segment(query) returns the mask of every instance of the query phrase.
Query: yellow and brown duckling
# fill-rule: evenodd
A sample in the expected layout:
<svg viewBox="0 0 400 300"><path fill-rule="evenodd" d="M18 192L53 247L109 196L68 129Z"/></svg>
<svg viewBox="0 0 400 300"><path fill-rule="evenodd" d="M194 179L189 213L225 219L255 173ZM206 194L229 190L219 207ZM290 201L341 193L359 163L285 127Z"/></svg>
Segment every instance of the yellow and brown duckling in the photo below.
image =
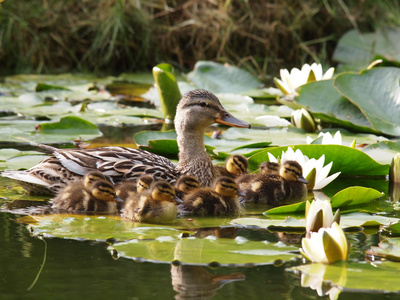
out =
<svg viewBox="0 0 400 300"><path fill-rule="evenodd" d="M175 190L177 197L183 200L184 200L185 196L197 189L200 188L200 184L197 178L193 176L187 175L182 175L176 182L174 186L175 186Z"/></svg>
<svg viewBox="0 0 400 300"><path fill-rule="evenodd" d="M131 179L123 181L116 185L115 190L116 188L116 193L120 198L124 200L138 193L141 193L146 191L149 190L149 189L151 185L154 181L154 177L152 175L146 174L141 175L137 180Z"/></svg>
<svg viewBox="0 0 400 300"><path fill-rule="evenodd" d="M123 217L130 219L137 222L158 223L170 222L174 220L177 214L177 207L176 202L180 200L175 196L175 189L167 181L158 181L153 183L149 191L137 194L127 199L123 211Z"/></svg>
<svg viewBox="0 0 400 300"><path fill-rule="evenodd" d="M300 164L295 161L287 161L279 168L279 177L273 172L260 173L251 180L247 186L247 188L241 189L245 195L241 200L242 202L255 203L261 203L275 206L279 205L284 201L289 199L292 200L304 200L307 194L307 182L302 175L302 168Z"/></svg>
<svg viewBox="0 0 400 300"><path fill-rule="evenodd" d="M231 178L223 176L217 178L214 184L214 189L206 187L198 189L186 196L184 202L178 206L182 214L203 215L219 215L236 214L240 212L240 204L237 196L238 192L238 187L235 181Z"/></svg>
<svg viewBox="0 0 400 300"><path fill-rule="evenodd" d="M56 210L77 213L102 213L113 214L118 212L116 202L122 201L116 194L113 184L110 183L101 172L93 171L85 175L83 179L69 184L59 192L52 202L52 208Z"/></svg>
<svg viewBox="0 0 400 300"><path fill-rule="evenodd" d="M244 174L236 179L236 181L240 189L242 190L250 188L250 185L253 180L260 174L269 174L269 176L275 176L279 177L280 164L279 163L266 161L259 165L259 173Z"/></svg>
<svg viewBox="0 0 400 300"><path fill-rule="evenodd" d="M214 166L217 171L218 176L225 176L233 178L236 178L247 173L248 163L247 158L241 155L233 155L229 157L228 157L225 163L225 166L219 165Z"/></svg>

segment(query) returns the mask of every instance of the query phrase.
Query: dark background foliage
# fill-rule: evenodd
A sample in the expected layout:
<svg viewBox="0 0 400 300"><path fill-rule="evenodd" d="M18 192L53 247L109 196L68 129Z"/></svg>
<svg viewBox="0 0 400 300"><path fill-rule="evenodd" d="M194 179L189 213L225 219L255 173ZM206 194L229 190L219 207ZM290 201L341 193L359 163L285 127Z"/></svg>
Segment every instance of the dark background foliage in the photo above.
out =
<svg viewBox="0 0 400 300"><path fill-rule="evenodd" d="M158 63L167 62L182 70L191 70L197 60L210 60L233 64L246 69L265 81L276 75L280 68L300 67L304 63L319 62L332 65L331 57L337 41L347 30L356 29L362 32L368 32L379 26L398 25L400 6L398 1L342 0L333 1L325 0L271 0L267 1L225 0L191 0L187 1L145 0L43 0L4 0L0 12L0 61L2 74L23 73L57 73L74 71L116 73L149 70Z"/></svg>

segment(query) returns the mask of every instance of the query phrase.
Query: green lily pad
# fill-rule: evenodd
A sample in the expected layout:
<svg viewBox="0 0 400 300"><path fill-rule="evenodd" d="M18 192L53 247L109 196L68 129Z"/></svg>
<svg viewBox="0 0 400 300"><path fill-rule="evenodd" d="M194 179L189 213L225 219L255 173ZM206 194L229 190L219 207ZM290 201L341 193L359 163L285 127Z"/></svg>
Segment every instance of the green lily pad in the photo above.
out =
<svg viewBox="0 0 400 300"><path fill-rule="evenodd" d="M136 239L129 241L115 244L107 248L111 251L117 251L120 257L135 259L142 261L161 262L170 263L174 261L179 261L184 264L201 265L217 264L222 266L229 265L259 265L272 264L276 261L287 261L300 256L293 253L298 251L298 247L286 246L281 243L274 244L263 241L250 241L242 237L237 237L236 239L216 238L206 238L202 239L196 238L173 238L161 237L155 240L145 241Z"/></svg>
<svg viewBox="0 0 400 300"><path fill-rule="evenodd" d="M388 67L382 67L363 71L359 74L353 73L344 73L337 76L334 82L335 86L341 94L347 98L353 103L357 105L370 122L374 129L393 136L400 136L400 122L398 117L400 113L400 88L399 84L400 68Z"/></svg>
<svg viewBox="0 0 400 300"><path fill-rule="evenodd" d="M257 88L261 86L261 82L249 73L234 66L228 66L210 61L198 61L195 65L194 70L187 74L187 76L197 87L205 89L215 93L240 93Z"/></svg>
<svg viewBox="0 0 400 300"><path fill-rule="evenodd" d="M73 133L80 134L87 134L100 135L100 131L98 129L97 125L90 122L81 118L74 116L68 116L60 119L60 121L58 122L41 123L38 129L40 133L47 134L69 134Z"/></svg>
<svg viewBox="0 0 400 300"><path fill-rule="evenodd" d="M47 84L43 83L38 83L35 90L37 92L52 90L65 90L69 91L71 90L67 88L62 86L52 85Z"/></svg>
<svg viewBox="0 0 400 300"><path fill-rule="evenodd" d="M40 235L42 234L46 236L73 239L96 240L106 240L110 238L121 241L135 238L146 239L153 239L162 236L178 236L181 232L175 228L157 225L137 223L122 219L118 216L98 216L59 214L41 216L32 216L38 222L30 226L34 235Z"/></svg>
<svg viewBox="0 0 400 300"><path fill-rule="evenodd" d="M357 70L365 69L370 63L378 57L394 63L400 62L399 52L400 54L400 45L398 37L400 29L395 27L393 28L379 28L376 32L370 33L361 33L357 30L351 30L341 37L336 47L333 57L334 60L339 62L349 68Z"/></svg>
<svg viewBox="0 0 400 300"><path fill-rule="evenodd" d="M314 118L320 119L323 122L329 123L337 127L342 127L360 132L377 133L380 131L373 128L371 123L363 114L359 107L358 107L340 94L334 87L334 79L329 80L315 81L299 87L299 95L296 99L296 104L305 108L313 114Z"/></svg>
<svg viewBox="0 0 400 300"><path fill-rule="evenodd" d="M338 192L332 197L331 202L332 208L336 209L339 208L342 210L350 206L359 205L367 203L375 200L383 196L384 194L374 189L358 186L353 186L342 190ZM264 214L270 216L268 215L281 214L295 214L305 211L305 202L301 202L292 204L276 207L266 211Z"/></svg>
<svg viewBox="0 0 400 300"><path fill-rule="evenodd" d="M400 222L392 224L387 227L383 228L383 232L389 235L394 236L399 236L400 234Z"/></svg>
<svg viewBox="0 0 400 300"><path fill-rule="evenodd" d="M347 263L339 263L328 265L312 263L293 267L287 270L301 272L301 283L303 287L308 287L319 290L319 293L332 294L338 295L341 291L360 292L399 293L398 282L398 277L400 273L400 264L391 262L382 262L384 263L374 262L373 264L365 263L345 262ZM337 299L333 297L330 299Z"/></svg>
<svg viewBox="0 0 400 300"><path fill-rule="evenodd" d="M332 208L342 208L348 206L358 205L370 202L379 198L383 196L384 194L374 189L357 186L353 186L345 189L337 193L332 197L331 202Z"/></svg>
<svg viewBox="0 0 400 300"><path fill-rule="evenodd" d="M318 159L323 155L325 155L325 163L334 162L330 171L331 174L341 171L341 175L350 175L354 176L358 175L365 176L380 176L387 175L389 171L389 164L385 165L378 163L369 156L360 150L345 146L339 145L320 145L296 145L291 147L295 150L300 149L304 155L306 155L310 158ZM273 148L270 148L255 154L249 158L249 168L256 170L260 164L265 161L269 161L268 153L270 153L276 157L281 157L282 151L286 151L288 147L277 147Z"/></svg>
<svg viewBox="0 0 400 300"><path fill-rule="evenodd" d="M372 246L366 253L371 256L375 257L384 258L388 260L399 262L400 262L400 238L387 238L380 242L378 246Z"/></svg>
<svg viewBox="0 0 400 300"><path fill-rule="evenodd" d="M305 230L305 218L300 218L286 217L284 220L280 219L272 219L250 218L239 218L232 220L231 224L246 226L255 226L263 228L278 230L290 229L292 230L296 228L300 230ZM398 222L400 219L374 215L363 213L349 213L351 214L342 215L340 221L341 228L371 227L378 227L382 225L388 225L395 222ZM270 217L272 215L267 215Z"/></svg>

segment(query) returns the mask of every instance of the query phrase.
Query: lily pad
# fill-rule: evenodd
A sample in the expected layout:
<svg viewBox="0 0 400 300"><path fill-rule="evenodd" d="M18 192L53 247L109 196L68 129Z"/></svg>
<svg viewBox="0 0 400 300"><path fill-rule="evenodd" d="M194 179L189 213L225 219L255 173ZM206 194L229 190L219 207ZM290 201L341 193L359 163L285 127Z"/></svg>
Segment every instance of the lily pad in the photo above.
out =
<svg viewBox="0 0 400 300"><path fill-rule="evenodd" d="M78 117L74 116L69 116L61 118L59 122L45 123L40 124L38 129L40 133L47 134L69 134L73 133L80 134L87 134L100 135L100 131L98 129L97 125Z"/></svg>
<svg viewBox="0 0 400 300"><path fill-rule="evenodd" d="M271 219L249 218L240 218L232 220L231 224L246 226L256 226L258 227L277 230L278 229L282 230L287 229L298 229L305 230L305 219L303 218L299 219L291 217L286 217L284 220L280 219ZM342 228L369 227L378 227L382 225L388 225L395 222L398 222L400 219L381 216L372 215L364 213L349 213L351 214L342 215L340 220L340 224Z"/></svg>
<svg viewBox="0 0 400 300"><path fill-rule="evenodd" d="M71 90L67 88L62 86L52 85L47 84L43 83L38 83L35 90L37 92L45 91L50 90L65 90L69 91Z"/></svg>
<svg viewBox="0 0 400 300"><path fill-rule="evenodd" d="M368 251L367 249L366 254L371 256L374 257L384 258L388 260L399 262L400 262L400 238L387 238L380 242L378 247L374 246L372 246Z"/></svg>
<svg viewBox="0 0 400 300"><path fill-rule="evenodd" d="M323 155L325 155L325 162L328 163L332 161L333 165L330 171L330 174L341 172L341 175L364 176L383 176L388 174L389 170L389 164L385 165L378 163L369 156L360 150L345 146L339 145L320 145L296 145L291 147L295 150L300 149L304 155L306 155L310 158L318 159ZM270 148L255 154L249 158L249 167L255 170L263 162L269 160L268 153L272 154L276 157L281 157L282 151L286 151L288 147L276 147L274 148Z"/></svg>
<svg viewBox="0 0 400 300"><path fill-rule="evenodd" d="M359 107L358 107L340 94L335 88L333 79L329 80L315 81L300 87L299 91L299 95L296 99L296 104L300 105L310 111L314 117L324 122L332 124L338 127L342 127L360 132L377 133L380 131L373 128L371 123L363 114Z"/></svg>
<svg viewBox="0 0 400 300"><path fill-rule="evenodd" d="M174 261L178 261L184 264L199 265L204 265L215 264L224 266L229 265L259 265L272 264L276 261L287 261L300 256L294 253L299 249L297 247L287 246L281 243L271 243L264 241L250 241L243 237L237 237L236 239L214 238L206 238L202 239L196 238L168 238L162 237L155 240L149 240L145 241L136 239L129 241L115 244L107 248L111 251L117 251L120 257L135 259L142 261L161 262L170 263Z"/></svg>
<svg viewBox="0 0 400 300"><path fill-rule="evenodd" d="M382 67L363 71L359 74L353 73L344 73L337 76L334 83L339 92L357 106L367 118L374 129L393 136L400 136L400 122L398 117L400 113L400 88L399 84L400 68L388 67Z"/></svg>
<svg viewBox="0 0 400 300"><path fill-rule="evenodd" d="M187 74L187 76L197 87L205 89L215 93L240 93L255 89L261 86L261 82L249 73L234 66L228 66L210 61L198 61L195 65L194 70Z"/></svg>
<svg viewBox="0 0 400 300"><path fill-rule="evenodd" d="M378 57L396 63L400 62L399 52L400 53L399 33L400 29L398 28L379 28L376 32L370 33L361 33L357 30L351 30L341 37L334 52L333 57L334 60L339 62L349 68L359 70L366 68L372 61Z"/></svg>

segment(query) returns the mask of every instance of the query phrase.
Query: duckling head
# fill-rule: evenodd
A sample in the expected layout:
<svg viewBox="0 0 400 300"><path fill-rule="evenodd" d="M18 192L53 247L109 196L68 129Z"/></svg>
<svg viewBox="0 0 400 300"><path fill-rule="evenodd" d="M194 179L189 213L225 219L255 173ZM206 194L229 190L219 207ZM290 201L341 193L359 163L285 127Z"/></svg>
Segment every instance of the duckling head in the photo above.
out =
<svg viewBox="0 0 400 300"><path fill-rule="evenodd" d="M200 184L197 178L193 176L187 175L183 175L176 181L175 185L176 189L177 189L185 193L188 193L198 188L200 188Z"/></svg>
<svg viewBox="0 0 400 300"><path fill-rule="evenodd" d="M99 171L91 171L86 174L83 179L84 185L85 187L89 189L98 181L107 181L107 179L105 175Z"/></svg>
<svg viewBox="0 0 400 300"><path fill-rule="evenodd" d="M262 174L268 174L279 175L280 166L279 163L266 161L267 162L263 162L259 167L259 172Z"/></svg>
<svg viewBox="0 0 400 300"><path fill-rule="evenodd" d="M154 178L152 175L146 174L142 174L144 175L140 176L137 182L137 192L140 193L150 189L151 184L154 182Z"/></svg>
<svg viewBox="0 0 400 300"><path fill-rule="evenodd" d="M92 186L90 190L91 194L96 198L103 201L107 202L111 201L122 202L124 201L116 195L116 192L114 186L109 182L105 180L99 180L101 181L96 181Z"/></svg>
<svg viewBox="0 0 400 300"><path fill-rule="evenodd" d="M235 181L228 177L222 176L218 178L217 178L214 184L214 190L220 195L226 197L234 197L238 192L238 187Z"/></svg>
<svg viewBox="0 0 400 300"><path fill-rule="evenodd" d="M194 130L199 132L199 128L205 128L216 122L222 124L237 127L246 128L250 128L250 124L247 123L238 119L233 116L223 108L218 98L212 93L208 91L200 89L193 90L184 95L177 107L177 112L175 118L175 126L177 131L185 129L188 131Z"/></svg>
<svg viewBox="0 0 400 300"><path fill-rule="evenodd" d="M232 174L237 176L247 172L248 165L248 161L247 160L244 156L240 155L232 155L227 159L226 164L226 168L228 172Z"/></svg>
<svg viewBox="0 0 400 300"><path fill-rule="evenodd" d="M159 201L180 202L182 201L175 196L175 190L168 182L164 181L157 181L152 185L151 190L151 195L154 200Z"/></svg>
<svg viewBox="0 0 400 300"><path fill-rule="evenodd" d="M308 184L307 180L303 177L302 172L302 168L300 164L298 162L294 161L286 161L281 167L280 172L280 176L286 180L289 181L299 181L303 183Z"/></svg>

